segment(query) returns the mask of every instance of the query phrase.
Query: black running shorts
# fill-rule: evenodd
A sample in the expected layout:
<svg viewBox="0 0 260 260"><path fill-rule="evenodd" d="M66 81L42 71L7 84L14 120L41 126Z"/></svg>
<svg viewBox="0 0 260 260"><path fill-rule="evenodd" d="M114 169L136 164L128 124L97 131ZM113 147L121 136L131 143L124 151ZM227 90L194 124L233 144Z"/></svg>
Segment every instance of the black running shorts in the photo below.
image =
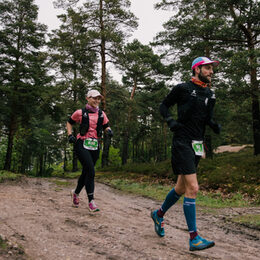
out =
<svg viewBox="0 0 260 260"><path fill-rule="evenodd" d="M172 165L173 173L177 175L181 174L186 175L196 173L196 171L199 161L201 157L196 155L189 140L173 139L172 152Z"/></svg>

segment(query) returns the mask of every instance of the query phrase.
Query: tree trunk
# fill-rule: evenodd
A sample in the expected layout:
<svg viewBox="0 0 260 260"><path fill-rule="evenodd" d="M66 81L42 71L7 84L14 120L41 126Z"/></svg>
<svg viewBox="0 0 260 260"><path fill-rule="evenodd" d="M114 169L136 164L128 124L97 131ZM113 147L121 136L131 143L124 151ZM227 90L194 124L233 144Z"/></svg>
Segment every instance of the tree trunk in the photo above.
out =
<svg viewBox="0 0 260 260"><path fill-rule="evenodd" d="M99 3L99 17L101 36L101 48L100 52L101 58L101 93L103 97L103 110L106 111L106 40L104 34L104 30L105 30L104 26L103 15L103 0L100 0Z"/></svg>
<svg viewBox="0 0 260 260"><path fill-rule="evenodd" d="M109 149L111 141L110 135L109 137L107 134L104 134L103 148L102 159L102 168L109 165L109 159L108 161L109 155Z"/></svg>
<svg viewBox="0 0 260 260"><path fill-rule="evenodd" d="M248 42L250 57L249 55L250 73L251 92L252 104L252 122L253 128L254 148L254 155L256 155L260 154L260 120L259 99L259 85L257 79L257 69L256 71L257 58L255 54L255 51L254 38L249 29L247 35L249 38Z"/></svg>
<svg viewBox="0 0 260 260"><path fill-rule="evenodd" d="M250 77L251 88L252 110L252 124L253 128L254 150L254 155L256 155L260 154L260 121L259 100L259 84L257 80L257 72L256 68L257 62L257 58L255 52L255 48L256 44L255 39L255 35L252 33L252 29L250 24L249 23L247 28L238 18L235 12L233 3L229 7L230 13L231 15L238 27L245 36L247 40L249 55Z"/></svg>
<svg viewBox="0 0 260 260"><path fill-rule="evenodd" d="M135 152L135 146L133 142L132 147L132 158L134 159L132 159L134 162Z"/></svg>
<svg viewBox="0 0 260 260"><path fill-rule="evenodd" d="M21 160L19 170L18 169L19 173L20 173L24 174L26 170L26 165L27 167L28 163L26 160L28 156L27 155L27 151L24 149L22 149Z"/></svg>
<svg viewBox="0 0 260 260"><path fill-rule="evenodd" d="M253 128L254 148L254 155L256 155L260 154L260 120L259 101L258 86L256 73L256 69L251 66L251 79L252 93L251 98L252 96L252 122Z"/></svg>
<svg viewBox="0 0 260 260"><path fill-rule="evenodd" d="M99 0L99 10L100 14L99 17L101 36L101 47L100 51L101 59L101 93L103 97L103 109L106 113L106 107L107 109L106 102L106 39L104 35L104 30L105 30L104 26L103 15L103 0ZM101 164L103 168L104 167L108 165L109 159L109 149L111 141L111 138L104 133L103 148L102 156L102 160Z"/></svg>
<svg viewBox="0 0 260 260"><path fill-rule="evenodd" d="M14 138L17 128L17 120L15 116L13 115L11 118L9 127L8 142L5 161L4 168L4 170L10 171L11 167L11 159L12 155L13 143Z"/></svg>
<svg viewBox="0 0 260 260"><path fill-rule="evenodd" d="M126 164L127 162L128 157L129 141L129 134L127 130L125 130L123 138L123 142L122 157L122 165Z"/></svg>
<svg viewBox="0 0 260 260"><path fill-rule="evenodd" d="M65 144L64 151L64 156L63 171L63 175L67 170L67 157L66 146Z"/></svg>
<svg viewBox="0 0 260 260"><path fill-rule="evenodd" d="M168 159L167 158L167 130L166 123L163 123L163 135L164 141L163 139L164 145L164 160Z"/></svg>
<svg viewBox="0 0 260 260"><path fill-rule="evenodd" d="M73 151L72 166L72 172L77 172L78 170L78 161L75 148L76 144L73 144ZM73 133L73 134L76 138L76 132L74 128Z"/></svg>
<svg viewBox="0 0 260 260"><path fill-rule="evenodd" d="M128 148L129 150L129 137L130 133L129 131L131 122L132 112L132 100L133 102L135 92L137 87L137 82L135 78L134 80L134 84L130 97L130 102L128 111L127 120L125 126L123 141L122 161L122 165L126 164L127 162L128 157L129 153ZM133 157L134 159L134 156Z"/></svg>
<svg viewBox="0 0 260 260"><path fill-rule="evenodd" d="M40 154L39 157L39 171L37 175L39 176L43 176L43 154Z"/></svg>
<svg viewBox="0 0 260 260"><path fill-rule="evenodd" d="M72 168L72 172L74 172L78 171L78 162L76 153L75 149L75 145L77 144L73 144L73 157L72 161L73 163Z"/></svg>

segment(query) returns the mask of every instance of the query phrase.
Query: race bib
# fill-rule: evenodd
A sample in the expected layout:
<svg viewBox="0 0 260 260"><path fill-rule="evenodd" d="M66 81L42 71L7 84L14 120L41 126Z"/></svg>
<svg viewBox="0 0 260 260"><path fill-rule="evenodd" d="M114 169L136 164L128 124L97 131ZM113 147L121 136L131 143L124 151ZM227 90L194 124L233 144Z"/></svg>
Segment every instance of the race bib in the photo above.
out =
<svg viewBox="0 0 260 260"><path fill-rule="evenodd" d="M195 155L199 156L203 156L204 152L204 150L203 141L197 141L193 140L192 143L192 147L195 153Z"/></svg>
<svg viewBox="0 0 260 260"><path fill-rule="evenodd" d="M84 148L90 150L97 150L98 148L98 141L97 139L87 138L89 139L85 139L83 145Z"/></svg>

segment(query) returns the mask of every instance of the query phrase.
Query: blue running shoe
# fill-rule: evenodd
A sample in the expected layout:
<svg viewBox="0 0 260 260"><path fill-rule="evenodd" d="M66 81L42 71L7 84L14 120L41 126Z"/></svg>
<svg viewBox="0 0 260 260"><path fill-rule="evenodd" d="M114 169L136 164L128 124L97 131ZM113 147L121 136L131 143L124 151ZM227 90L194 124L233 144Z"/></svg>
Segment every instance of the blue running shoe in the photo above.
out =
<svg viewBox="0 0 260 260"><path fill-rule="evenodd" d="M151 212L151 218L153 219L155 226L155 232L156 232L158 236L163 237L165 235L164 228L164 221L163 223L164 219L159 217L158 218L157 211L159 210L156 210Z"/></svg>
<svg viewBox="0 0 260 260"><path fill-rule="evenodd" d="M189 244L190 246L189 250L192 251L199 250L203 250L214 246L215 245L214 241L209 241L203 238L198 235L199 236L196 236L193 240L189 240Z"/></svg>

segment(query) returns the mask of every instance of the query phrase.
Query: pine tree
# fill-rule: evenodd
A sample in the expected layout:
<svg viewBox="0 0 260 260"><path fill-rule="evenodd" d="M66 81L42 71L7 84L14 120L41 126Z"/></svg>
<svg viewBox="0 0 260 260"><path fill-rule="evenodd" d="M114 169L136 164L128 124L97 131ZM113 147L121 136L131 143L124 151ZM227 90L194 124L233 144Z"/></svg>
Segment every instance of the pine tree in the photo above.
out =
<svg viewBox="0 0 260 260"><path fill-rule="evenodd" d="M101 75L101 81L100 85L101 89L101 93L103 97L102 109L106 112L107 102L106 98L107 94L107 62L114 62L118 52L124 44L125 40L137 26L136 18L129 10L130 4L130 0L91 0L83 2L83 12L90 15L91 19L86 20L86 26L91 30L91 34L94 41L92 47L96 52L99 55ZM102 157L102 166L108 165L108 161L109 145L110 141L108 136L104 134L104 143ZM77 5L78 1L74 0L64 1L58 0L56 2L57 6L65 8L69 5Z"/></svg>
<svg viewBox="0 0 260 260"><path fill-rule="evenodd" d="M62 22L60 28L56 30L50 35L49 48L51 55L50 63L52 68L56 71L56 84L62 97L62 102L66 107L65 114L69 115L76 110L84 106L86 101L85 97L86 97L87 90L92 82L95 78L96 58L96 52L90 47L93 43L93 39L91 38L89 30L85 23L91 17L87 14L83 14L81 9L68 7L66 14L60 15L59 17ZM77 159L74 148L73 153L73 171L78 171L77 163ZM76 135L76 131L74 128L74 135Z"/></svg>
<svg viewBox="0 0 260 260"><path fill-rule="evenodd" d="M3 97L3 102L7 107L5 117L3 123L7 130L8 142L4 167L5 170L10 170L14 138L17 131L22 122L26 122L30 115L33 106L36 105L40 98L40 94L43 90L44 85L48 80L45 73L44 62L46 56L40 51L45 43L46 26L37 22L38 9L32 0L6 0L0 2L0 19L1 23L0 42L0 71L1 69L0 78L1 90Z"/></svg>
<svg viewBox="0 0 260 260"><path fill-rule="evenodd" d="M164 0L156 6L159 8L171 8L176 10L173 16L164 26L165 30L157 35L157 44L167 46L169 53L173 54L174 65L173 67L175 71L181 72L182 78L187 80L190 69L190 64L193 59L198 56L208 56L220 59L221 63L219 67L219 81L214 80L214 85L225 100L228 106L225 110L227 115L230 110L230 104L234 103L235 106L239 106L244 100L250 98L251 102L252 126L254 145L254 154L260 154L260 123L259 100L259 82L257 78L260 66L258 61L259 57L259 45L260 23L259 19L260 9L260 2L255 0L223 1L216 1L212 2L207 0L195 1L190 1L184 0L176 2ZM237 125L234 130L240 129L240 126L246 122L237 120L241 120L236 115ZM226 125L233 124L232 117L230 122L225 121ZM251 129L250 125L247 125L246 129ZM227 95L222 95L223 91Z"/></svg>
<svg viewBox="0 0 260 260"><path fill-rule="evenodd" d="M126 164L129 153L129 140L131 136L136 130L134 127L137 121L137 118L135 110L137 105L134 99L135 99L136 91L144 92L146 90L151 90L153 85L156 83L156 78L161 74L166 74L167 71L165 66L161 63L161 59L158 55L154 54L152 48L149 46L141 44L138 40L134 40L133 42L129 43L125 46L123 50L118 57L118 66L123 72L123 83L128 87L130 94L128 105L128 111L127 115L125 119L125 124L123 144L122 155L122 164ZM146 119L150 116L149 110L147 114L142 110L140 114L138 114L140 117L138 121L142 118L141 122L144 122L143 129L147 129L149 124ZM145 134L144 131L141 134L143 140ZM145 109L150 109L146 107ZM145 104L147 105L147 101Z"/></svg>

